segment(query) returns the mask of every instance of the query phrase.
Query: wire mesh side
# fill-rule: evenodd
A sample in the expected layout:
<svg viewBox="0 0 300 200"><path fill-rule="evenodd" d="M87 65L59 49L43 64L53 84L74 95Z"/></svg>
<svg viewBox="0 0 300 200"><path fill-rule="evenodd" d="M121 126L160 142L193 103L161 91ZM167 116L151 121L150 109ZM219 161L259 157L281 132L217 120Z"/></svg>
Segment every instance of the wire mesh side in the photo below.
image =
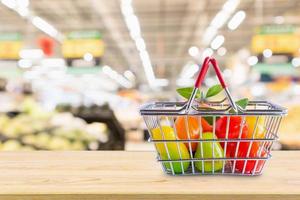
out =
<svg viewBox="0 0 300 200"><path fill-rule="evenodd" d="M180 116L147 115L143 116L149 131L150 141L153 142L156 148L158 161L162 164L163 171L168 174L175 175L208 175L215 174L242 175L249 176L260 175L264 169L265 163L271 156L271 151L273 143L277 138L277 134L282 116L228 116L226 119L225 137L218 137L217 122L222 116L194 116L190 115ZM233 129L231 121L234 117L240 117L241 121L238 128L238 135L232 138ZM209 117L212 124L212 129L208 133L201 121ZM178 118L183 117L183 130L178 125ZM199 135L195 138L194 128ZM248 130L247 135L244 134L244 129ZM251 129L249 120L252 120ZM181 137L186 133L186 138ZM198 126L194 125L196 120ZM221 145L222 151L220 149Z"/></svg>

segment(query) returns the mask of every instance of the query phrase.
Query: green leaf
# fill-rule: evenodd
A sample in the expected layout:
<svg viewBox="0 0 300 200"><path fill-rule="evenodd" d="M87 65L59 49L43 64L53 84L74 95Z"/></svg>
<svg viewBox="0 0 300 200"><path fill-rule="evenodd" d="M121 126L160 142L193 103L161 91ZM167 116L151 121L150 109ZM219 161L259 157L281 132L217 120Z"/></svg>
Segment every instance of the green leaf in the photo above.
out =
<svg viewBox="0 0 300 200"><path fill-rule="evenodd" d="M209 88L206 94L206 98L208 98L216 95L220 93L223 89L221 85L220 84L216 84L218 85L215 85Z"/></svg>
<svg viewBox="0 0 300 200"><path fill-rule="evenodd" d="M192 93L194 88L192 87L186 87L184 88L179 88L176 90L178 94L187 99L189 99ZM196 96L196 98L200 98L201 96L201 94L199 90L198 89Z"/></svg>
<svg viewBox="0 0 300 200"><path fill-rule="evenodd" d="M244 98L242 99L241 99L235 102L237 104L235 105L239 105L241 108L245 109L248 104L249 100L248 98Z"/></svg>
<svg viewBox="0 0 300 200"><path fill-rule="evenodd" d="M245 109L248 104L249 100L248 98L245 98L241 99L235 102L235 104L239 106L243 109ZM235 113L234 109L230 109L229 113L230 112L231 113Z"/></svg>

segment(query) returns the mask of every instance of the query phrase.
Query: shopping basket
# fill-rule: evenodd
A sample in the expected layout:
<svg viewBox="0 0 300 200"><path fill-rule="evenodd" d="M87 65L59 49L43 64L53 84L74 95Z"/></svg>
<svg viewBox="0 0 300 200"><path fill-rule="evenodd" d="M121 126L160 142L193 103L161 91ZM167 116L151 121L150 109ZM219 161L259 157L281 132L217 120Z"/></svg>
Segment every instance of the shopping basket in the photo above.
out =
<svg viewBox="0 0 300 200"><path fill-rule="evenodd" d="M287 115L287 110L280 106L267 101L249 101L247 105L243 108L235 103L223 79L222 74L215 59L208 57L205 58L200 72L195 83L192 94L187 102L158 102L146 104L141 107L140 112L144 119L150 135L149 141L154 143L157 153L157 159L160 163L165 173L173 175L238 175L253 176L262 174L266 162L271 156L272 143L278 139L277 132L283 116ZM224 100L216 102L206 101L205 104L195 98L208 70L209 64L212 64L214 70L226 96ZM210 121L211 130L207 132L204 126L203 120ZM192 138L195 130L199 136L198 138ZM188 134L186 138L179 137L184 132ZM181 121L181 126L178 126L178 121Z"/></svg>

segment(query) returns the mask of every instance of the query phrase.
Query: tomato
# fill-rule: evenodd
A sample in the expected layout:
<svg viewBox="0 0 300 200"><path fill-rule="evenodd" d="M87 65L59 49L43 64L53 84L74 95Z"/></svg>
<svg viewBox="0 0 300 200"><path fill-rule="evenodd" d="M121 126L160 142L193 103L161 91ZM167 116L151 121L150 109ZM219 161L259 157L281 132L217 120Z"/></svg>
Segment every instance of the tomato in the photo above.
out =
<svg viewBox="0 0 300 200"><path fill-rule="evenodd" d="M206 132L210 132L212 131L212 127L202 116L201 119L201 125L200 127L199 122L199 117L190 116L189 115L187 125L186 122L186 117L178 117L175 123L176 128L178 137L180 139L199 139L200 135L200 129L201 127L202 125L202 133ZM191 145L192 151L196 151L198 142L192 142ZM189 143L185 143L185 144L189 149ZM187 131L187 127L185 126L188 126L188 133Z"/></svg>
<svg viewBox="0 0 300 200"><path fill-rule="evenodd" d="M240 130L242 128L241 138L246 138L248 133L248 129L247 124L242 124L242 118L238 116L231 116L230 119L228 133L228 139L234 139L239 138ZM219 139L225 139L226 137L226 133L228 117L226 116L219 118L216 123L216 134ZM227 142L226 153L227 157L234 157L237 144L237 142ZM221 142L221 145L224 149L224 142Z"/></svg>
<svg viewBox="0 0 300 200"><path fill-rule="evenodd" d="M265 160L249 160L248 159L247 164L245 160L238 160L236 161L235 170L238 172L242 172L245 165L245 174L246 173L252 173L255 167L256 163L257 161L256 172L260 171L263 164L264 164ZM248 158L264 157L266 154L267 153L263 150L260 156L258 155L259 149L259 143L257 142L253 142ZM250 142L241 142L239 146L239 148L237 156L239 158L246 158L247 156L248 149L250 146Z"/></svg>

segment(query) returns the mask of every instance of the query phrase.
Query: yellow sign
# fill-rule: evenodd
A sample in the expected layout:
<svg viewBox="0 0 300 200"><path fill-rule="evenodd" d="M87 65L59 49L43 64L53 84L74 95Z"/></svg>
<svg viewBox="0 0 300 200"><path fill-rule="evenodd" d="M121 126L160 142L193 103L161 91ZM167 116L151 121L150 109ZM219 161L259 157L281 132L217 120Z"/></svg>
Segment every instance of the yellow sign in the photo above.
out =
<svg viewBox="0 0 300 200"><path fill-rule="evenodd" d="M21 50L22 46L23 43L20 41L0 41L0 59L18 59L19 57L19 51Z"/></svg>
<svg viewBox="0 0 300 200"><path fill-rule="evenodd" d="M81 58L83 57L85 53L90 53L95 57L100 57L103 55L104 49L104 45L102 40L100 39L74 39L70 40L65 40L62 45L62 53L65 58Z"/></svg>
<svg viewBox="0 0 300 200"><path fill-rule="evenodd" d="M264 35L256 35L252 38L252 42L251 46L254 53L262 53L266 48L271 49L273 53L290 53L292 54L297 52L300 46L300 35L294 34L268 34Z"/></svg>

